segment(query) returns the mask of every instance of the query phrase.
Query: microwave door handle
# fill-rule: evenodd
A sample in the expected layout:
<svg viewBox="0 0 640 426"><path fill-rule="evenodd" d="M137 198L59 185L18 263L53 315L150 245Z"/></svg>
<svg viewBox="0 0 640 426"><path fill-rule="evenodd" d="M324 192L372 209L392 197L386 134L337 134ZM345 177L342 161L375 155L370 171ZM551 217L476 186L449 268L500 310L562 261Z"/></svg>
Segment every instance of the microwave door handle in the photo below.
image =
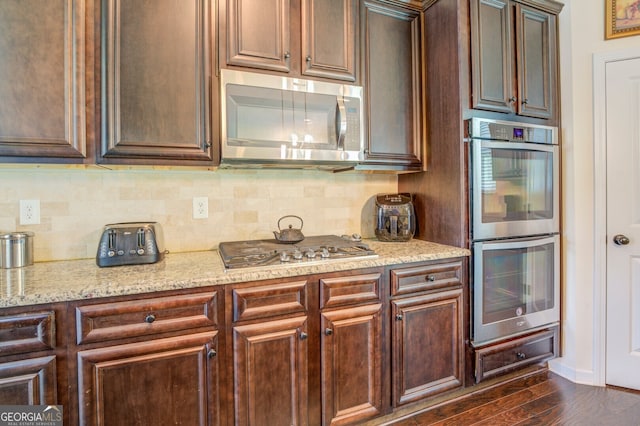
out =
<svg viewBox="0 0 640 426"><path fill-rule="evenodd" d="M347 129L346 110L344 100L342 97L338 97L337 101L336 118L336 130L337 148L344 150L344 141L346 134Z"/></svg>

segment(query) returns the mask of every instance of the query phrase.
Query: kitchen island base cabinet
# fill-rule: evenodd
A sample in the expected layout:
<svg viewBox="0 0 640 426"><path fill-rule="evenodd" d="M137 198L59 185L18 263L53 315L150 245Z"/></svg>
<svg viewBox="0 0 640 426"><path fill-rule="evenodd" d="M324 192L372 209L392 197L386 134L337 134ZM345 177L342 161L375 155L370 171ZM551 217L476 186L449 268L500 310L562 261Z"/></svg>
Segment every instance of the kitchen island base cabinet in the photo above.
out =
<svg viewBox="0 0 640 426"><path fill-rule="evenodd" d="M306 317L296 317L289 319L277 320L254 324L235 326L233 330L233 387L235 398L234 404L236 425L296 425L307 424L307 340Z"/></svg>
<svg viewBox="0 0 640 426"><path fill-rule="evenodd" d="M153 425L170 424L193 425L219 425L217 332L206 332L196 334L86 350L78 352L79 425L111 425L144 424Z"/></svg>

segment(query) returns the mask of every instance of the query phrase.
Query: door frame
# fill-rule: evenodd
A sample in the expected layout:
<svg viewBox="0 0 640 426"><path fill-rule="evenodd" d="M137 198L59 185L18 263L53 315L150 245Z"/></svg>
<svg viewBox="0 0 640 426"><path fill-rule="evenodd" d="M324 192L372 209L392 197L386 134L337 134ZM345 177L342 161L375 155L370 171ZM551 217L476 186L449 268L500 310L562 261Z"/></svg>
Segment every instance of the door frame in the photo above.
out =
<svg viewBox="0 0 640 426"><path fill-rule="evenodd" d="M606 65L610 62L640 58L640 49L634 48L611 52L593 54L593 112L594 164L594 278L593 295L594 299L593 308L593 377L595 385L606 386L606 333L607 281L607 262L606 258L607 248L607 181L606 154L607 150L606 129Z"/></svg>

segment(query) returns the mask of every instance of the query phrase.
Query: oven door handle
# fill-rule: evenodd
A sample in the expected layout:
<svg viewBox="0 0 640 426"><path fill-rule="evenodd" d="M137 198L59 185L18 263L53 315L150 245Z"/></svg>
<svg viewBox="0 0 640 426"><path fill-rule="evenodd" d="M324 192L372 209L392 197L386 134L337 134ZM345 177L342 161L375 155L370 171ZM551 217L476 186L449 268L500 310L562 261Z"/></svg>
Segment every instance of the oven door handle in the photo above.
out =
<svg viewBox="0 0 640 426"><path fill-rule="evenodd" d="M479 241L474 243L474 249L479 250L500 250L516 248L527 248L545 245L546 244L559 242L559 235L556 233L549 235L516 238L512 238L501 240L491 240Z"/></svg>

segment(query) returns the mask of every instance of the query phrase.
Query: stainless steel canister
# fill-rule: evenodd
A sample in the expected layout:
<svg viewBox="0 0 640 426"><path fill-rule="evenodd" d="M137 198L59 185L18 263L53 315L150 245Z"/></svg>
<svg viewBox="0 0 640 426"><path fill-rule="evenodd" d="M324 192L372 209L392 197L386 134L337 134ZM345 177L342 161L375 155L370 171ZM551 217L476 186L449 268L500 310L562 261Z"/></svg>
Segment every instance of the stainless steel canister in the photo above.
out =
<svg viewBox="0 0 640 426"><path fill-rule="evenodd" d="M33 242L34 232L11 232L0 234L0 268L7 269L33 265Z"/></svg>

